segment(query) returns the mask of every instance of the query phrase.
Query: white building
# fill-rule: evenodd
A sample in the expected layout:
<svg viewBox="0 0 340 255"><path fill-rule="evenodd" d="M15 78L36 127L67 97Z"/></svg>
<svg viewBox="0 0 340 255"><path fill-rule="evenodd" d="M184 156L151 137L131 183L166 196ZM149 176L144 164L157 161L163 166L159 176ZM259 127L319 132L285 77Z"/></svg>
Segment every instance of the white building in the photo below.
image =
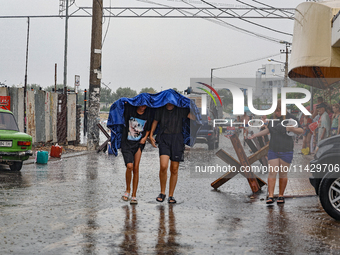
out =
<svg viewBox="0 0 340 255"><path fill-rule="evenodd" d="M264 106L264 108L266 104L271 105L272 101L272 90L274 87L278 88L278 93L280 93L280 88L284 86L285 81L284 80L284 71L283 64L264 64L256 73L256 86L254 94L254 98L259 98ZM295 82L288 79L288 86L295 86Z"/></svg>

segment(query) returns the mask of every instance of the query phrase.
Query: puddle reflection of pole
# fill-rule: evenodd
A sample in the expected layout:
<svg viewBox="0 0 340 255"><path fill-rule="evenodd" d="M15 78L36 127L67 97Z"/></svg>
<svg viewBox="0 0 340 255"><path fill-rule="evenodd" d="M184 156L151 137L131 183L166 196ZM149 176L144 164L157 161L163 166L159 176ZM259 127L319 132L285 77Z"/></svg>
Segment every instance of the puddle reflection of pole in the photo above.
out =
<svg viewBox="0 0 340 255"><path fill-rule="evenodd" d="M297 240L294 236L295 231L293 227L289 225L289 218L287 214L284 209L283 204L278 207L279 212L277 212L276 207L272 206L268 206L267 225L267 236L265 244L266 250L265 248L265 253L269 254L273 253L274 254L284 253L293 254L297 252L294 248L295 247L294 243L294 239Z"/></svg>
<svg viewBox="0 0 340 255"><path fill-rule="evenodd" d="M179 253L178 249L180 246L180 244L176 242L176 237L178 234L176 230L176 225L175 216L173 208L173 205L169 205L168 214L169 212L168 219L168 234L166 228L165 211L164 206L159 206L158 208L160 212L159 220L158 237L157 243L156 246L157 254L177 254ZM167 238L167 241L164 240Z"/></svg>
<svg viewBox="0 0 340 255"><path fill-rule="evenodd" d="M126 205L122 207L125 211L125 215L124 228L123 233L124 231L124 239L122 243L121 242L120 247L122 250L120 254L138 254L138 243L137 236L138 228L137 215L136 206L130 206ZM132 212L130 217L130 207Z"/></svg>
<svg viewBox="0 0 340 255"><path fill-rule="evenodd" d="M95 233L99 226L96 221L98 209L97 208L98 199L97 194L97 185L98 185L95 181L98 176L98 160L93 160L90 155L87 159L86 177L85 192L85 203L84 210L85 208L86 227L83 233L84 240L83 249L83 254L95 254L96 252L97 241L96 240L96 235Z"/></svg>

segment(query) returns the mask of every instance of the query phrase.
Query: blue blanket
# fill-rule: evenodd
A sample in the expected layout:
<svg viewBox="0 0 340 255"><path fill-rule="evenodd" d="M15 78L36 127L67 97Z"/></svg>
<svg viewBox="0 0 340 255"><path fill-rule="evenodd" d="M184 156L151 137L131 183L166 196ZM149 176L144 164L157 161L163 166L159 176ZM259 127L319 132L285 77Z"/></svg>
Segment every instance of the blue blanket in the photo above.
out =
<svg viewBox="0 0 340 255"><path fill-rule="evenodd" d="M196 135L201 125L201 116L199 110L193 101L171 89L166 90L156 94L142 93L132 98L127 98L123 97L118 100L111 105L110 111L107 123L107 127L111 129L111 148L108 149L109 154L113 154L117 156L121 143L122 132L125 127L124 112L124 105L126 101L133 106L140 106L145 105L152 108L158 108L163 106L169 103L173 104L178 107L191 109L191 113L195 115L196 119L195 121L189 120L187 117L183 122L183 129L182 131L184 139L184 143L190 146L194 146Z"/></svg>

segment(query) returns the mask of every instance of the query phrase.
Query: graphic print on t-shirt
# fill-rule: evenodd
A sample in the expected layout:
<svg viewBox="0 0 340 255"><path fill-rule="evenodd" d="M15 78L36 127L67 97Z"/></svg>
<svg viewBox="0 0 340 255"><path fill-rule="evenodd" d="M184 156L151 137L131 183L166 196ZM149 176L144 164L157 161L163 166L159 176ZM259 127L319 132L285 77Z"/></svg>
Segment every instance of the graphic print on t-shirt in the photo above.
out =
<svg viewBox="0 0 340 255"><path fill-rule="evenodd" d="M147 120L143 120L133 117L131 117L129 121L129 130L127 139L129 140L136 141L140 140L142 137L142 133L143 133L146 121Z"/></svg>

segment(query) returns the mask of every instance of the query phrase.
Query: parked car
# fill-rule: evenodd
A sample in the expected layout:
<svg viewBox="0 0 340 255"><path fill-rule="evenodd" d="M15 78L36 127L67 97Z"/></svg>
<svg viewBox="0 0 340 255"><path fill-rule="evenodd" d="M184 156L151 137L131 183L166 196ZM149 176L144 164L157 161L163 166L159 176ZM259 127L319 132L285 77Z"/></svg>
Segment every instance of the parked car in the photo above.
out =
<svg viewBox="0 0 340 255"><path fill-rule="evenodd" d="M28 159L32 154L32 137L25 133L20 132L16 121L11 111L0 109L0 163L4 163L9 165L10 169L14 171L20 171L22 167L23 161Z"/></svg>
<svg viewBox="0 0 340 255"><path fill-rule="evenodd" d="M316 193L319 197L322 206L327 213L336 220L340 220L340 134L326 139L321 141L318 145L319 148L316 154L314 159L310 162L309 169L313 176L310 179L310 183L314 186Z"/></svg>
<svg viewBox="0 0 340 255"><path fill-rule="evenodd" d="M196 143L206 143L208 146L208 150L212 150L219 147L219 129L217 126L213 127L213 123L211 119L209 121L209 119L208 115L202 115L202 125L200 129L197 134L196 141Z"/></svg>

